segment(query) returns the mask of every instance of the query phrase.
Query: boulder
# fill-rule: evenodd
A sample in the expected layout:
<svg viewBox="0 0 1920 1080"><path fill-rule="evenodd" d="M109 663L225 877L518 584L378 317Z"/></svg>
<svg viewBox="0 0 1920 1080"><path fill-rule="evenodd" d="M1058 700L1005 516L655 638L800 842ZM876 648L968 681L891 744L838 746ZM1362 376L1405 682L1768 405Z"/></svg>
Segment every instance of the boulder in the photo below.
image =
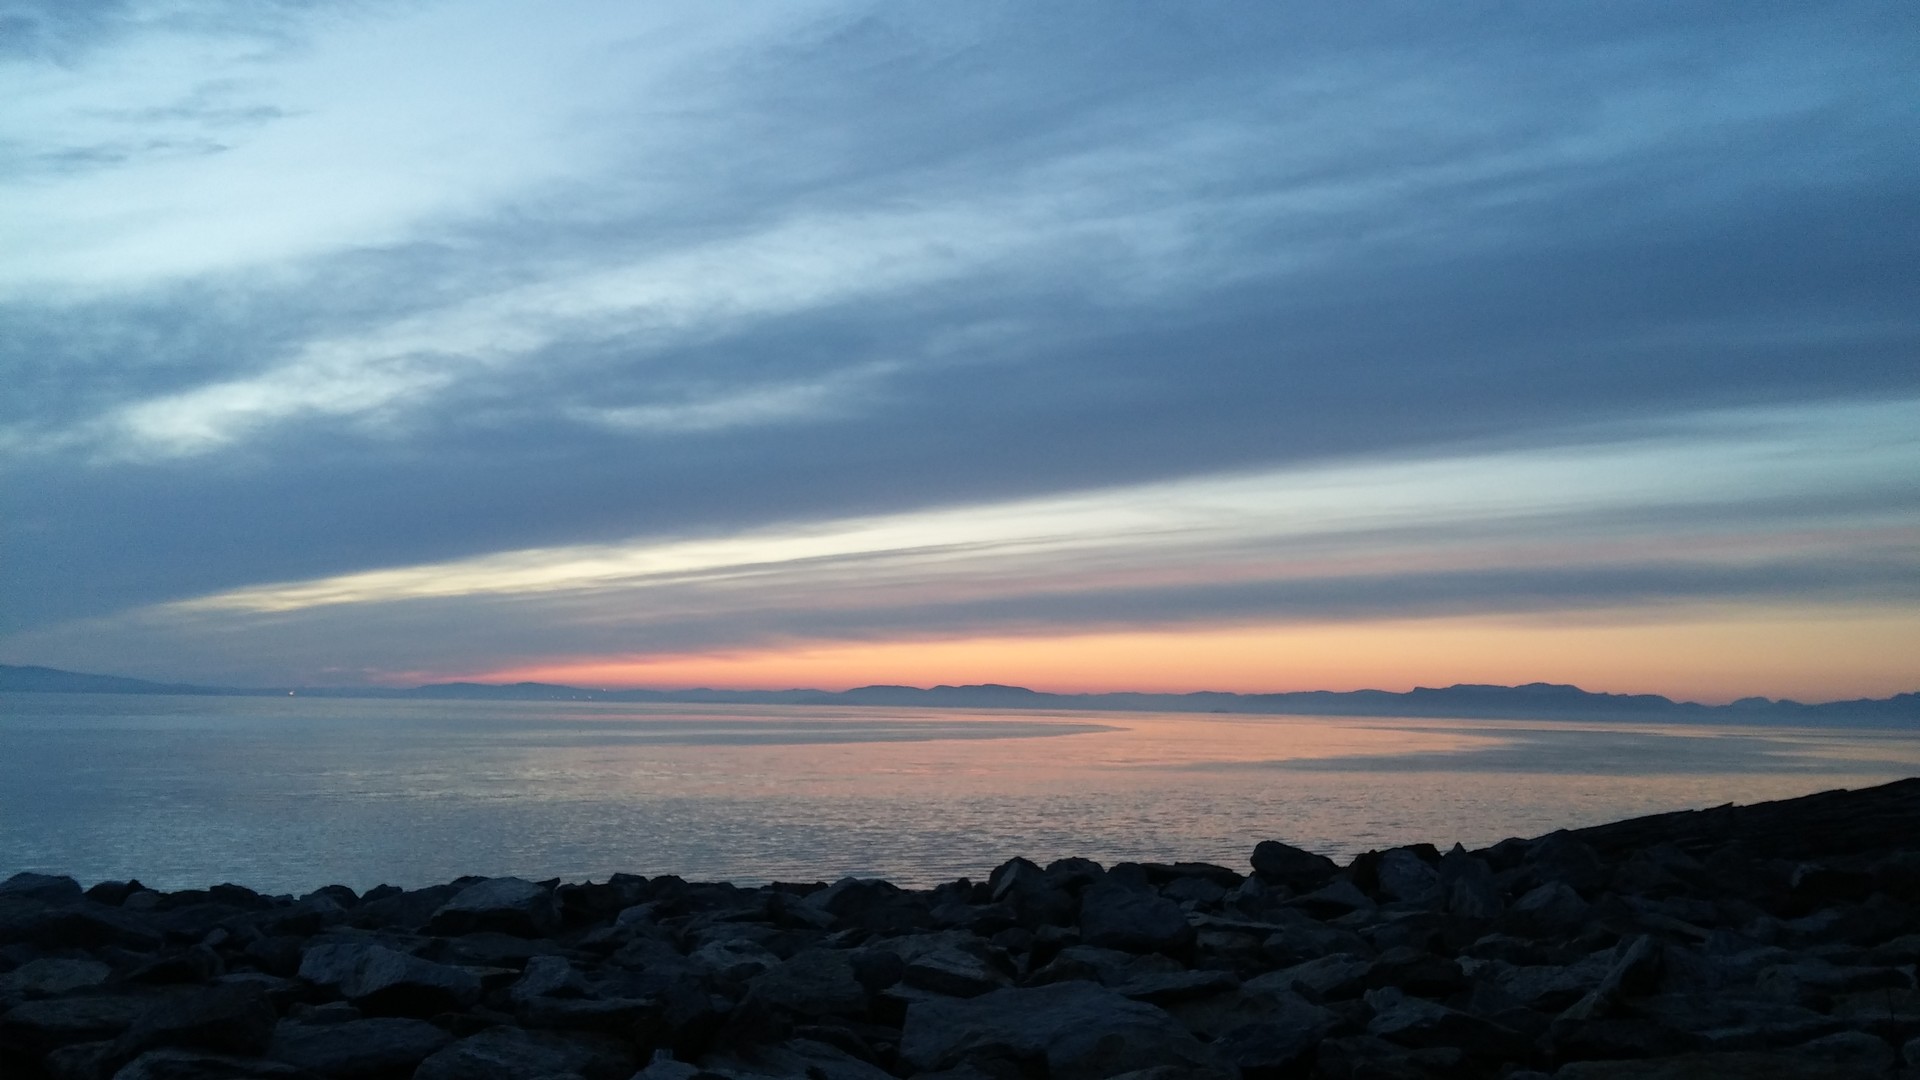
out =
<svg viewBox="0 0 1920 1080"><path fill-rule="evenodd" d="M1367 1026L1368 1034L1401 1045L1415 1048L1444 1047L1456 1049L1471 1058L1502 1061L1526 1061L1534 1054L1531 1042L1519 1033L1491 1021L1404 993L1398 989L1388 988L1367 992L1365 1001L1374 1014Z"/></svg>
<svg viewBox="0 0 1920 1080"><path fill-rule="evenodd" d="M1565 1011L1564 1017L1577 1020L1591 1019L1611 1014L1627 997L1645 994L1655 989L1660 975L1662 948L1651 936L1641 935L1618 949L1618 957L1595 987Z"/></svg>
<svg viewBox="0 0 1920 1080"><path fill-rule="evenodd" d="M802 905L827 913L843 925L854 926L877 932L902 932L923 926L930 921L925 907L919 899L890 883L879 879L860 879L848 877L808 895Z"/></svg>
<svg viewBox="0 0 1920 1080"><path fill-rule="evenodd" d="M868 989L861 981L848 950L806 949L752 979L741 1007L745 1010L767 1010L802 1017L818 1017L830 1015L860 1015L868 1005Z"/></svg>
<svg viewBox="0 0 1920 1080"><path fill-rule="evenodd" d="M523 1003L533 998L550 996L579 997L587 993L587 982L565 957L554 955L534 956L528 960L519 979L509 989L509 998L518 1003Z"/></svg>
<svg viewBox="0 0 1920 1080"><path fill-rule="evenodd" d="M1464 1070L1465 1056L1458 1050L1447 1047L1413 1049L1369 1035L1328 1037L1320 1045L1315 1056L1314 1075L1345 1080L1434 1080L1438 1078L1478 1074Z"/></svg>
<svg viewBox="0 0 1920 1080"><path fill-rule="evenodd" d="M1824 1061L1857 1066L1870 1070L1877 1074L1885 1074L1893 1069L1898 1055L1893 1046L1875 1035L1858 1031L1841 1031L1812 1040L1793 1048L1793 1052L1799 1055Z"/></svg>
<svg viewBox="0 0 1920 1080"><path fill-rule="evenodd" d="M63 994L80 988L99 985L107 980L113 969L101 961L80 959L40 958L26 963L0 977L0 1002L32 997L42 997Z"/></svg>
<svg viewBox="0 0 1920 1080"><path fill-rule="evenodd" d="M812 1039L795 1039L778 1046L737 1047L701 1057L700 1071L685 1075L695 1080L705 1077L739 1077L745 1080L788 1078L811 1080L893 1080L891 1074L832 1045Z"/></svg>
<svg viewBox="0 0 1920 1080"><path fill-rule="evenodd" d="M1309 1000L1322 1002L1357 997L1365 988L1365 979L1372 966L1372 961L1351 955L1334 955L1302 963L1248 980L1244 985L1245 990L1256 993L1275 992L1297 992Z"/></svg>
<svg viewBox="0 0 1920 1080"><path fill-rule="evenodd" d="M469 886L456 894L433 913L426 928L433 934L453 935L493 931L524 937L547 937L562 928L559 910L550 889L518 878L506 877L485 880Z"/></svg>
<svg viewBox="0 0 1920 1080"><path fill-rule="evenodd" d="M1034 1064L1044 1062L1049 1076L1061 1080L1104 1078L1132 1067L1170 1066L1220 1069L1224 1062L1162 1009L1126 998L1110 990L1083 982L1065 982L1029 989L1003 989L971 999L939 999L914 1002L908 1009L899 1051L903 1062L920 1072L950 1068L971 1060Z"/></svg>
<svg viewBox="0 0 1920 1080"><path fill-rule="evenodd" d="M1189 949L1194 939L1194 930L1178 904L1151 891L1133 889L1104 881L1088 888L1081 898L1080 925L1083 941L1093 946L1139 952L1179 953Z"/></svg>
<svg viewBox="0 0 1920 1080"><path fill-rule="evenodd" d="M695 950L687 959L722 979L737 982L747 980L778 965L780 961L778 956L764 947L748 939L736 938L707 944Z"/></svg>
<svg viewBox="0 0 1920 1080"><path fill-rule="evenodd" d="M1489 978L1517 1004L1528 1008L1558 1012L1572 1005L1588 994L1607 974L1609 966L1594 963L1591 959L1571 965L1503 965L1489 974Z"/></svg>
<svg viewBox="0 0 1920 1080"><path fill-rule="evenodd" d="M1507 916L1508 924L1518 932L1536 937L1560 935L1575 931L1587 922L1591 910L1588 904L1571 885L1561 881L1551 881L1531 889L1512 904Z"/></svg>
<svg viewBox="0 0 1920 1080"><path fill-rule="evenodd" d="M379 945L325 944L308 949L300 968L300 977L310 982L335 988L341 995L368 1014L428 1017L440 1012L464 1008L478 1001L484 988L478 975L467 969L435 963Z"/></svg>
<svg viewBox="0 0 1920 1080"><path fill-rule="evenodd" d="M1323 1032L1331 1031L1340 1024L1340 1017L1330 1009L1313 1004L1300 995L1283 991L1254 992L1243 989L1238 992L1219 993L1208 997L1176 1002L1164 1007L1185 1026L1204 1040L1215 1041L1239 1029L1251 1026L1288 1029L1309 1028Z"/></svg>
<svg viewBox="0 0 1920 1080"><path fill-rule="evenodd" d="M1339 868L1331 859L1275 840L1267 840L1259 843L1253 851L1250 862L1257 876L1270 883L1284 885L1296 891L1307 891L1318 887L1333 877Z"/></svg>
<svg viewBox="0 0 1920 1080"><path fill-rule="evenodd" d="M1374 871L1380 893L1390 900L1418 904L1432 904L1440 898L1441 884L1439 872L1416 853L1406 848L1395 848L1382 853L1375 866Z"/></svg>
<svg viewBox="0 0 1920 1080"><path fill-rule="evenodd" d="M34 899L0 897L0 946L18 944L45 951L73 948L90 949L110 945L145 951L159 947L163 939L157 928L142 914L104 905L85 903L52 904Z"/></svg>
<svg viewBox="0 0 1920 1080"><path fill-rule="evenodd" d="M0 1051L35 1057L61 1046L112 1039L128 1029L159 1000L159 994L124 992L86 993L21 1003L0 1016Z"/></svg>
<svg viewBox="0 0 1920 1080"><path fill-rule="evenodd" d="M329 1078L408 1076L421 1061L451 1042L453 1038L442 1029L420 1020L397 1018L373 1018L321 1024L282 1021L275 1027L266 1057Z"/></svg>
<svg viewBox="0 0 1920 1080"><path fill-rule="evenodd" d="M1130 999L1163 1006L1183 1001L1209 997L1234 991L1240 986L1240 980L1230 972L1213 970L1180 970L1176 971L1134 974L1112 985L1115 991Z"/></svg>
<svg viewBox="0 0 1920 1080"><path fill-rule="evenodd" d="M1754 983L1764 993L1776 999L1824 1009L1829 1006L1836 995L1860 991L1912 987L1913 981L1910 973L1899 968L1858 965L1841 965L1818 959L1807 959L1768 966L1758 973Z"/></svg>
<svg viewBox="0 0 1920 1080"><path fill-rule="evenodd" d="M969 947L967 943L979 940L957 941L933 937L895 939L886 945L905 961L901 981L910 986L956 997L971 997L1008 986L1011 981L1007 973L989 961L979 946Z"/></svg>
<svg viewBox="0 0 1920 1080"><path fill-rule="evenodd" d="M1100 876L1076 872L1049 873L1026 859L1015 858L995 869L988 878L989 894L994 904L1003 906L1020 925L1030 928L1063 925L1072 922L1079 903L1069 887L1069 882L1080 883Z"/></svg>
<svg viewBox="0 0 1920 1080"><path fill-rule="evenodd" d="M214 1052L254 1056L265 1050L271 1041L277 1017L264 989L244 982L200 988L190 993L166 997L142 1014L115 1043L116 1054L126 1059L159 1047L190 1048Z"/></svg>
<svg viewBox="0 0 1920 1080"><path fill-rule="evenodd" d="M160 1049L141 1054L112 1075L114 1080L314 1080L315 1074L279 1062L192 1050Z"/></svg>
<svg viewBox="0 0 1920 1080"><path fill-rule="evenodd" d="M125 971L120 978L121 982L154 984L205 983L225 973L224 961L216 951L203 943L188 949L171 951Z"/></svg>
<svg viewBox="0 0 1920 1080"><path fill-rule="evenodd" d="M1375 959L1364 976L1363 985L1370 989L1394 987L1419 997L1440 998L1466 988L1467 980L1461 966L1457 961L1416 948L1403 946L1387 950Z"/></svg>
<svg viewBox="0 0 1920 1080"><path fill-rule="evenodd" d="M1592 895L1605 887L1613 872L1593 847L1563 830L1542 838L1529 849L1523 865L1531 877L1542 883L1559 882L1584 895Z"/></svg>
<svg viewBox="0 0 1920 1080"><path fill-rule="evenodd" d="M111 906L120 906L128 897L137 892L145 891L145 887L137 879L127 881L101 881L90 887L83 893L86 898L100 904Z"/></svg>
<svg viewBox="0 0 1920 1080"><path fill-rule="evenodd" d="M1503 906L1493 869L1486 861L1467 852L1457 843L1441 860L1438 869L1443 908L1450 914L1471 920L1492 920L1501 913Z"/></svg>
<svg viewBox="0 0 1920 1080"><path fill-rule="evenodd" d="M1375 907L1375 902L1351 881L1339 880L1307 893L1290 902L1300 911L1316 919L1333 919L1342 917L1358 911L1366 911Z"/></svg>
<svg viewBox="0 0 1920 1080"><path fill-rule="evenodd" d="M1856 1066L1816 1060L1788 1054L1753 1052L1693 1053L1646 1060L1587 1061L1567 1064L1554 1073L1554 1080L1760 1080L1867 1080L1883 1075Z"/></svg>
<svg viewBox="0 0 1920 1080"><path fill-rule="evenodd" d="M1255 1023L1242 1026L1228 1033L1212 1045L1246 1080L1299 1075L1310 1062L1321 1041L1326 1037L1331 1025L1317 1023L1291 1024Z"/></svg>
<svg viewBox="0 0 1920 1080"><path fill-rule="evenodd" d="M426 1058L414 1072L412 1080L500 1080L575 1075L592 1080L627 1080L636 1065L630 1049L618 1040L594 1036L525 1031L509 1027L495 1027L447 1045Z"/></svg>
<svg viewBox="0 0 1920 1080"><path fill-rule="evenodd" d="M83 890L72 877L50 875L28 872L19 872L0 883L0 898L14 898L34 901L47 904L67 904L77 902L83 897Z"/></svg>

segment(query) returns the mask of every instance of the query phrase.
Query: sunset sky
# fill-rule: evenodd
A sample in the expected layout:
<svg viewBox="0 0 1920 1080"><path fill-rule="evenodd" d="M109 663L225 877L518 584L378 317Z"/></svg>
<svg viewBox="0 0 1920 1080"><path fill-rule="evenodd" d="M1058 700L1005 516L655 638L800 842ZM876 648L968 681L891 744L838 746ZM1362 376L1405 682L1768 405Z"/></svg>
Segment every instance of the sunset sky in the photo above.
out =
<svg viewBox="0 0 1920 1080"><path fill-rule="evenodd" d="M1057 690L1299 690L1544 680L1713 701L1754 694L1824 700L1920 690L1920 20L1910 4L1315 5L344 2L29 2L0 12L0 662L233 685L342 685L529 678L598 686L774 687L999 681Z"/></svg>

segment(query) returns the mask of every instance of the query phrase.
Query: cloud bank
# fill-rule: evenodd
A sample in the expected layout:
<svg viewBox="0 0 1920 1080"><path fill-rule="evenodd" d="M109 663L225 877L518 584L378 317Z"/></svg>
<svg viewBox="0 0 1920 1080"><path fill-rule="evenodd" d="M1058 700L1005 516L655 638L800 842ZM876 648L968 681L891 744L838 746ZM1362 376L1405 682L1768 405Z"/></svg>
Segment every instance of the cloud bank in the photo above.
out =
<svg viewBox="0 0 1920 1080"><path fill-rule="evenodd" d="M0 348L0 657L137 673L297 681L854 642L953 640L1512 614L1563 623L1788 606L1878 619L1920 590L1920 323L1915 282L1916 73L1900 17L1879 6L1536 9L1485 21L1427 9L1122 12L1090 5L929 12L855 3L717 6L689 16L607 4L362 4L28 4L0 40Z"/></svg>

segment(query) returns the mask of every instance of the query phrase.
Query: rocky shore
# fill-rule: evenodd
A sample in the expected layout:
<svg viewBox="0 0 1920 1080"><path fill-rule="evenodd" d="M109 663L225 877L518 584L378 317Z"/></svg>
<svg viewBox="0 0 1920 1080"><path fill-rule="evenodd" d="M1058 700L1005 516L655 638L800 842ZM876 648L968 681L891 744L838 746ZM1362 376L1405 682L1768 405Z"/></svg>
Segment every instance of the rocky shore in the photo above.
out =
<svg viewBox="0 0 1920 1080"><path fill-rule="evenodd" d="M1470 851L1421 845L1364 854L1346 866L1275 840L1257 846L1246 869L1191 863L1006 862L987 877L914 892L875 879L752 887L622 875L585 884L471 878L415 890L325 888L303 897L263 896L236 884L177 892L24 873L0 883L0 1075L13 1080L180 1080L356 1078L435 1080L693 1080L699 1078L1058 1080L1209 1078L1776 1078L1920 1077L1920 778L1871 789L1645 818Z"/></svg>

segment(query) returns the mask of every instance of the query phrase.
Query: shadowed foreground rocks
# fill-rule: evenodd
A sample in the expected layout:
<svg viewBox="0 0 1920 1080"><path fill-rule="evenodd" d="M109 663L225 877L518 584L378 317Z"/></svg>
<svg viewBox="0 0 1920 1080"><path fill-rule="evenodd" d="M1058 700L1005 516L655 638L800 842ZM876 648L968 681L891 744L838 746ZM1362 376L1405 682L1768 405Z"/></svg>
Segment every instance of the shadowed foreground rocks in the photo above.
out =
<svg viewBox="0 0 1920 1080"><path fill-rule="evenodd" d="M1866 790L1644 818L1469 851L1421 845L1363 854L1345 866L1272 840L1253 851L1249 873L1203 864L1005 863L987 877L914 892L873 880L749 887L622 875L589 884L470 878L419 890L326 888L303 897L266 897L234 884L172 893L24 873L0 883L0 1077L21 1080L333 1080L747 1080L1223 1078L1677 1080L1705 1077L1798 1080L1920 1076L1920 779Z"/></svg>

